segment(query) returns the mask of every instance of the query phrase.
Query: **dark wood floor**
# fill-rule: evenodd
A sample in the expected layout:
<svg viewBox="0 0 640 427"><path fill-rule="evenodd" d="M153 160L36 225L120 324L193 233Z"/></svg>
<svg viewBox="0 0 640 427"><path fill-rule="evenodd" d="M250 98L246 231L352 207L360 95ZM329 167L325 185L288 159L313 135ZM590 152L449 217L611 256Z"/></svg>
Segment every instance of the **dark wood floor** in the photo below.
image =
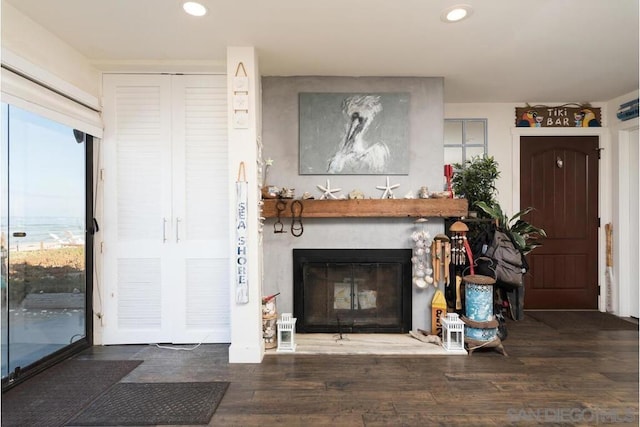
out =
<svg viewBox="0 0 640 427"><path fill-rule="evenodd" d="M545 425L592 425L609 423L638 425L639 346L637 324L635 330L584 328L575 312L571 312L570 321L576 325L550 326L529 316L521 321L508 323L509 336L504 344L509 356L505 357L493 350L477 351L470 356L431 356L427 357L270 355L260 364L228 364L227 345L204 345L191 352L165 350L150 346L125 346L95 347L77 357L88 359L144 359L143 363L123 380L132 382L231 381L230 386L209 425L281 426L362 426Z"/></svg>

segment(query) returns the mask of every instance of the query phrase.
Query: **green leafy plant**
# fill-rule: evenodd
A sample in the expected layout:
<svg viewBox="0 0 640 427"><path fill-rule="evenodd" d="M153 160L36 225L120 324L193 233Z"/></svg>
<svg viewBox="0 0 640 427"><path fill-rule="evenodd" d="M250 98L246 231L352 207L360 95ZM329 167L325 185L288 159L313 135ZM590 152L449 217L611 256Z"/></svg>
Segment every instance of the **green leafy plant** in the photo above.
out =
<svg viewBox="0 0 640 427"><path fill-rule="evenodd" d="M453 173L452 184L455 194L468 200L469 210L474 210L477 206L477 202L483 202L490 206L496 203L495 199L497 192L495 184L500 174L497 163L492 156L474 156L470 160L466 160L463 164L457 163L453 164Z"/></svg>
<svg viewBox="0 0 640 427"><path fill-rule="evenodd" d="M540 239L546 237L546 232L541 228L534 226L521 218L535 209L533 207L529 207L517 213L509 218L498 203L489 204L485 202L481 201L475 205L491 218L497 220L498 228L511 235L514 241L523 254L527 254L537 247L541 246Z"/></svg>

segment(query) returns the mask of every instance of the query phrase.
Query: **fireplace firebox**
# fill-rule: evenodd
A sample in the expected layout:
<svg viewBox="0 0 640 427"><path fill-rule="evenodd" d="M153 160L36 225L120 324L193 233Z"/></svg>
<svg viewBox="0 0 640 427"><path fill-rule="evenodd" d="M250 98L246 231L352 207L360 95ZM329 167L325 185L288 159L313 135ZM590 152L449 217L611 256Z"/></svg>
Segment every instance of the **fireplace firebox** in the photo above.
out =
<svg viewBox="0 0 640 427"><path fill-rule="evenodd" d="M412 254L410 249L293 249L294 280L294 315L298 320L296 329L300 332L331 332L406 333L411 330L411 258Z"/></svg>

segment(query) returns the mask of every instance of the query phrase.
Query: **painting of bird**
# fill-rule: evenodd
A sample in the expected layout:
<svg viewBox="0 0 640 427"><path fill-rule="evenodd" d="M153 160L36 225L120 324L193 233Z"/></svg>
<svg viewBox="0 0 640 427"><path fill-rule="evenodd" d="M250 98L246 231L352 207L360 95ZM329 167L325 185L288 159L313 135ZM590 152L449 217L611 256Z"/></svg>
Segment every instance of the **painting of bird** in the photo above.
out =
<svg viewBox="0 0 640 427"><path fill-rule="evenodd" d="M351 93L335 92L308 92L299 94L299 138L300 174L379 175L408 174L410 161L409 139L411 94L406 92L384 92L380 93L362 92Z"/></svg>
<svg viewBox="0 0 640 427"><path fill-rule="evenodd" d="M346 171L363 169L371 173L378 173L383 172L390 154L388 146L383 141L372 142L365 139L367 130L373 122L376 115L382 111L379 95L355 95L346 98L343 102L342 108L347 120L343 138L340 142L337 150L329 160L327 172L332 173L340 173Z"/></svg>

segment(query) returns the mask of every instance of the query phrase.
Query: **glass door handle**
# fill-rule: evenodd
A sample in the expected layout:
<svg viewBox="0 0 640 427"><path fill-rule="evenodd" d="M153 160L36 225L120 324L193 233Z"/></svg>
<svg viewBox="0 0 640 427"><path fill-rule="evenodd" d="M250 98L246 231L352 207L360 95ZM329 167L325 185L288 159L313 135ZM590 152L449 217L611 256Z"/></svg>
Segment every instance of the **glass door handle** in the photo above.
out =
<svg viewBox="0 0 640 427"><path fill-rule="evenodd" d="M179 229L181 221L181 218L177 217L176 220L176 242L177 244L180 240L179 233Z"/></svg>
<svg viewBox="0 0 640 427"><path fill-rule="evenodd" d="M13 232L12 235L14 237L26 237L26 232Z"/></svg>

